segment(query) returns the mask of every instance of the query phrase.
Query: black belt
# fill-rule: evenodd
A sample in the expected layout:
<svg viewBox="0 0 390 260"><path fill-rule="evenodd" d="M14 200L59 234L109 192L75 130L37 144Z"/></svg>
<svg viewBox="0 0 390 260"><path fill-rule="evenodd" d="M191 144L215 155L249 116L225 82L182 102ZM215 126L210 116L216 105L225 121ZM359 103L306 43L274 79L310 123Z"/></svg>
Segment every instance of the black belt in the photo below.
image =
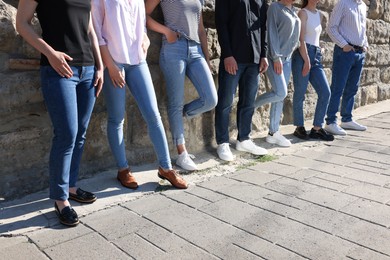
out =
<svg viewBox="0 0 390 260"><path fill-rule="evenodd" d="M347 44L353 47L355 51L363 52L364 51L364 47L356 45L354 45L350 43Z"/></svg>

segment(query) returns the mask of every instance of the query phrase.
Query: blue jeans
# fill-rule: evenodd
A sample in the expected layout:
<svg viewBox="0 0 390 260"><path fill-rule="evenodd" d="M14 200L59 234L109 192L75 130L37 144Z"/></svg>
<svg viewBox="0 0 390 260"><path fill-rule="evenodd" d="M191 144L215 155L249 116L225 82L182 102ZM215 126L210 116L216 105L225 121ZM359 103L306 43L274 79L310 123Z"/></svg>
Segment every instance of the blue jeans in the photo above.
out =
<svg viewBox="0 0 390 260"><path fill-rule="evenodd" d="M255 103L255 108L271 102L270 116L270 120L269 133L276 133L279 129L281 117L283 110L283 104L284 100L287 95L287 88L291 73L291 59L288 58L283 61L283 73L279 75L274 70L274 64L272 60L273 59L269 59L269 67L266 74L271 84L272 88L270 92L267 92L257 97Z"/></svg>
<svg viewBox="0 0 390 260"><path fill-rule="evenodd" d="M166 84L166 89L168 100L168 115L173 141L176 146L185 143L183 121L183 115L190 118L214 108L217 103L217 95L215 85L209 68L202 51L200 44L182 37L173 43L169 43L165 40L163 40L160 56L160 66L165 78ZM197 91L199 96L198 98L184 105L184 85L186 75L190 79Z"/></svg>
<svg viewBox="0 0 390 260"><path fill-rule="evenodd" d="M149 136L153 144L160 166L165 169L170 169L172 168L167 141L164 128L158 108L157 101L152 80L148 66L146 62L142 62L138 65L116 64L125 73L125 80L128 87L135 100L142 115L147 124ZM108 69L104 70L104 79L103 92L106 103L108 115L107 126L107 133L109 144L117 165L118 169L129 167L126 157L125 146L123 135L123 126L125 113L126 93L126 88L115 87L112 82L109 75Z"/></svg>
<svg viewBox="0 0 390 260"><path fill-rule="evenodd" d="M325 115L327 110L330 96L330 89L322 64L322 58L321 49L315 45L306 44L308 55L310 60L311 68L307 76L302 76L302 70L304 65L304 61L298 50L295 51L292 57L292 70L294 87L293 102L293 106L294 126L304 126L303 103L305 99L305 94L310 81L318 96L313 122L313 126L323 127Z"/></svg>
<svg viewBox="0 0 390 260"><path fill-rule="evenodd" d="M84 67L78 66L72 66L73 76L67 79L62 77L50 66L41 66L41 80L42 90L47 109L52 122L54 133L50 155L49 163L50 181L50 198L56 200L60 200L64 201L68 199L68 193L69 187L76 187L78 176L80 163L85 142L87 129L95 101L95 89L93 85L95 71L93 66L88 66Z"/></svg>
<svg viewBox="0 0 390 260"><path fill-rule="evenodd" d="M336 113L338 112L341 96L342 98L340 113L342 122L348 122L352 121L352 112L354 104L354 98L360 83L360 79L364 64L366 54L363 52L353 52L355 51L345 52L335 44L333 56L332 77L332 82L330 87L331 91L331 95L327 113L326 123L328 124L337 123L337 118Z"/></svg>
<svg viewBox="0 0 390 260"><path fill-rule="evenodd" d="M218 102L215 112L215 122L216 140L217 144L228 143L229 141L229 123L231 108L232 110L233 99L238 85L239 88L238 93L239 98L237 106L237 125L238 133L237 140L242 141L248 140L250 136L252 121L254 110L254 103L259 84L260 77L259 74L259 64L238 64L238 70L234 76L225 71L223 61L220 62L219 73Z"/></svg>

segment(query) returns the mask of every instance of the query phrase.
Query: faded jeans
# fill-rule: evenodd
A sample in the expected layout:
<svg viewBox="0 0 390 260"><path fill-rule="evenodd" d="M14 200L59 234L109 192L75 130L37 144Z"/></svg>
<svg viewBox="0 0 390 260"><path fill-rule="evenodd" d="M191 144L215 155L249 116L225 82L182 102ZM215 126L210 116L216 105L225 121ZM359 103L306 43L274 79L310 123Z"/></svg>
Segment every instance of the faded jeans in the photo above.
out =
<svg viewBox="0 0 390 260"><path fill-rule="evenodd" d="M203 54L200 44L190 40L180 37L175 43L169 43L165 40L163 40L160 56L160 66L165 78L166 84L166 89L168 100L168 115L173 141L176 146L185 143L183 121L183 115L190 118L214 108L217 103L217 94L212 75ZM184 105L184 85L186 76L190 79L198 93L199 97Z"/></svg>
<svg viewBox="0 0 390 260"><path fill-rule="evenodd" d="M149 136L153 144L160 166L165 169L170 169L172 168L167 141L164 128L158 108L157 101L152 80L148 66L146 62L142 62L138 65L116 64L125 73L125 80L128 87L135 100L142 115L147 124ZM115 87L112 82L109 75L108 69L104 69L104 81L103 92L106 103L108 115L107 128L107 134L111 150L116 161L118 169L129 167L126 157L125 146L123 134L123 128L125 112L126 96L126 88Z"/></svg>
<svg viewBox="0 0 390 260"><path fill-rule="evenodd" d="M337 118L336 114L339 109L341 96L342 98L340 113L342 122L348 122L352 121L352 112L354 105L354 98L358 90L361 75L365 61L366 54L363 52L354 52L356 51L345 52L339 46L335 45L334 50L333 57L332 78L332 82L330 87L331 91L331 95L327 112L326 124L337 123Z"/></svg>
<svg viewBox="0 0 390 260"><path fill-rule="evenodd" d="M274 70L274 64L272 60L273 59L269 59L269 66L266 74L271 84L272 88L270 92L267 92L257 97L255 103L255 107L259 107L267 103L271 103L270 116L270 121L269 132L274 133L279 130L280 122L283 109L284 100L287 95L287 88L291 73L291 59L285 59L283 62L283 73L277 74Z"/></svg>
<svg viewBox="0 0 390 260"><path fill-rule="evenodd" d="M54 135L51 148L49 161L50 183L50 198L56 200L60 200L64 201L68 199L69 187L76 187L79 172L79 168L85 142L87 129L95 101L94 75L95 71L94 66L71 66L74 75L70 78L61 77L51 66L41 66L41 82L43 95L53 127Z"/></svg>
<svg viewBox="0 0 390 260"><path fill-rule="evenodd" d="M304 61L298 49L295 51L292 57L292 70L294 87L293 104L294 126L304 126L304 122L303 103L305 99L305 94L310 81L318 96L313 122L313 126L322 127L327 109L330 96L330 88L321 62L322 58L321 49L315 45L306 44L311 66L309 73L305 76L302 75L302 70L304 65Z"/></svg>

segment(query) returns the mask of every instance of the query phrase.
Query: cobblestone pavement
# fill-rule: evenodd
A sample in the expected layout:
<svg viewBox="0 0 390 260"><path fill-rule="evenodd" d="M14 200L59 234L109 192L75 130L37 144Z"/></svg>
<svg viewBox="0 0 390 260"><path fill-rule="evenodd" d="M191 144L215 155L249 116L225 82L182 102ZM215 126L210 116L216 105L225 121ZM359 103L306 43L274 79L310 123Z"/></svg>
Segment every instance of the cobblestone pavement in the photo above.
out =
<svg viewBox="0 0 390 260"><path fill-rule="evenodd" d="M53 211L52 202L47 199L47 190L14 201L2 202L0 206L0 259L371 259L390 259L390 102L386 101L355 111L359 122L369 127L366 132L349 131L346 137L337 136L334 142L300 141L291 135L293 127L281 128L293 142L293 147L284 149L268 145L264 142L264 135L254 141L269 149L271 156L257 158L234 151L238 160L227 165L215 158L215 151L206 153L199 158L204 162L201 172L184 175L192 184L186 191L171 189L163 182L158 183L155 166L140 166L135 168L137 177L141 185L139 191L130 191L122 188L115 182L115 171L107 171L80 183L100 196L98 201L91 205L73 205L81 217L81 224L74 228L62 228Z"/></svg>

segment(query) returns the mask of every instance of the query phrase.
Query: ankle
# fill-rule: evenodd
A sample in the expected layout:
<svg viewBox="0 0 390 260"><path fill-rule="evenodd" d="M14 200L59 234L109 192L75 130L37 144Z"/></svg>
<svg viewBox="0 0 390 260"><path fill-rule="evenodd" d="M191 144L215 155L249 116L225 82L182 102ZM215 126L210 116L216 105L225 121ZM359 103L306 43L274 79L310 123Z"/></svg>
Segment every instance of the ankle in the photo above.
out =
<svg viewBox="0 0 390 260"><path fill-rule="evenodd" d="M69 189L69 193L76 194L76 192L78 188L76 187L70 187Z"/></svg>
<svg viewBox="0 0 390 260"><path fill-rule="evenodd" d="M61 209L65 209L64 208L69 206L70 208L70 204L68 200L63 201L61 200L56 200L55 202L60 212L63 210Z"/></svg>

